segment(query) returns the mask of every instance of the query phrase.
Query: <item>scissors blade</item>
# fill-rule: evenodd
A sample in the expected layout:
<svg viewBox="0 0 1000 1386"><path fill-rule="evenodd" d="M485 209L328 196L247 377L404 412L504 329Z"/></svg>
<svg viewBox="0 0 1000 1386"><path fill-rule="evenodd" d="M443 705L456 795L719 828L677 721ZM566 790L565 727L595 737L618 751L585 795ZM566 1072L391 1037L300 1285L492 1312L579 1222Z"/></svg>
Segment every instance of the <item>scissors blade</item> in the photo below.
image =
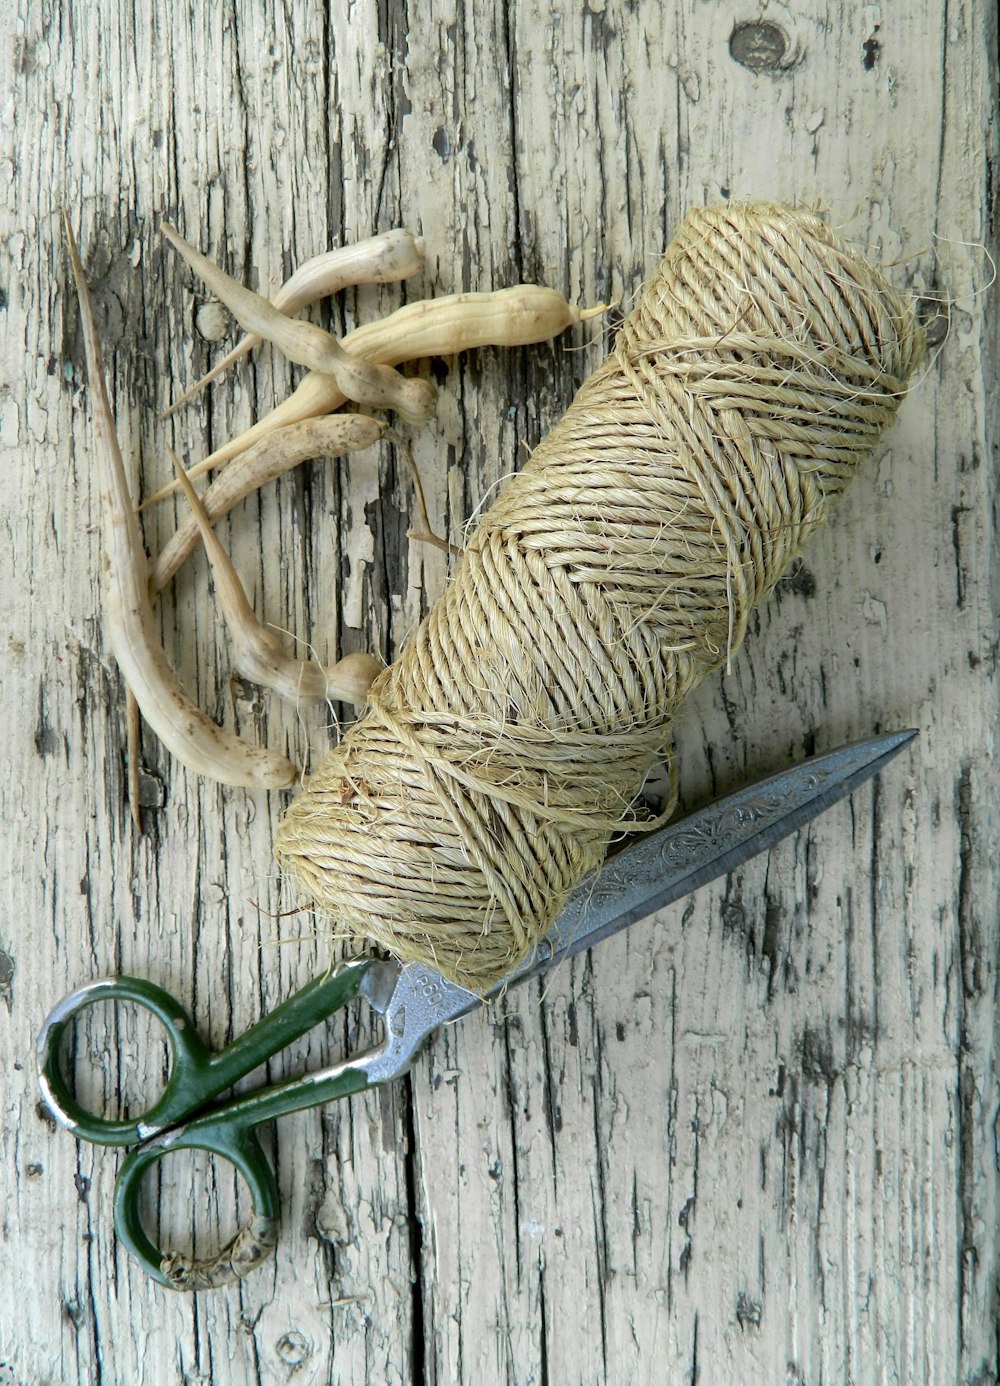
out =
<svg viewBox="0 0 1000 1386"><path fill-rule="evenodd" d="M611 857L576 888L534 955L509 974L496 988L497 992L532 978L733 870L791 834L844 798L880 771L914 739L918 732L908 729L879 736L822 754L744 787L632 843Z"/></svg>
<svg viewBox="0 0 1000 1386"><path fill-rule="evenodd" d="M799 829L876 774L917 736L909 730L882 735L825 753L742 788L677 821L636 840L615 854L577 887L532 956L508 973L488 994L489 998L540 974L737 867ZM454 1021L483 1005L483 997L450 981L426 963L377 963L365 993L375 1009L384 1017L388 1037L386 1047L365 1064L373 1083L404 1072L427 1036L440 1025Z"/></svg>

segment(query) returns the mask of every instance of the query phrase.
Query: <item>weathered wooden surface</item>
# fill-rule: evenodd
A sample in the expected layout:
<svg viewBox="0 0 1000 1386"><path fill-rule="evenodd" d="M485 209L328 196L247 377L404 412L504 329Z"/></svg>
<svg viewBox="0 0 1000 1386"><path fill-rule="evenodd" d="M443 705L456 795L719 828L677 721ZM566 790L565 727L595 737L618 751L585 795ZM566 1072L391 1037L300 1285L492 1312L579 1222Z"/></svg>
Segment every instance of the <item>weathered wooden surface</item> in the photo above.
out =
<svg viewBox="0 0 1000 1386"><path fill-rule="evenodd" d="M22 2L4 13L0 147L0 445L6 502L1 586L6 767L0 782L7 905L0 930L0 1384L141 1381L192 1382L611 1382L984 1383L997 1380L997 703L995 302L985 246L995 246L996 26L993 6L925 0L913 5L591 4L303 4L156 6ZM146 834L133 833L124 804L122 691L98 622L98 507L77 321L56 209L69 208L97 300L123 448L137 487L160 484L171 440L197 455L283 395L294 373L265 351L170 426L153 416L220 351L197 332L198 288L156 235L163 214L232 270L267 286L325 246L403 223L427 237L429 265L407 296L541 279L581 301L632 295L688 205L732 194L820 202L915 295L949 300L951 320L885 448L753 628L733 673L701 688L678 735L689 803L813 750L890 725L920 727L914 752L799 837L555 976L545 992L509 998L505 1020L456 1027L394 1089L286 1122L274 1137L285 1218L276 1260L237 1289L184 1298L155 1289L113 1242L109 1213L116 1158L51 1128L37 1104L32 1041L46 1008L81 981L117 969L150 976L176 990L219 1044L312 975L330 954L308 918L271 919L284 902L271 870L271 842L281 802L196 782L146 739ZM329 651L372 647L389 656L444 584L443 556L405 541L411 491L390 453L375 452L290 478L222 526L260 612ZM440 365L441 410L414 443L437 524L456 535L482 498L556 419L601 348L563 345ZM298 715L231 681L201 558L161 603L166 648L204 708L270 744L317 756L329 739L321 714ZM226 1172L204 1192L190 1164L165 1176L160 1209L180 1240L236 1217ZM156 1067L143 1032L122 1019L107 1045L91 1030L100 1088L137 1094ZM338 329L389 309L401 290L350 293L331 315ZM316 1063L360 1039L354 1022L303 1042L290 1062ZM148 517L147 542L157 548L180 512L169 506ZM773 28L729 40L741 22L779 26L788 42L778 67Z"/></svg>

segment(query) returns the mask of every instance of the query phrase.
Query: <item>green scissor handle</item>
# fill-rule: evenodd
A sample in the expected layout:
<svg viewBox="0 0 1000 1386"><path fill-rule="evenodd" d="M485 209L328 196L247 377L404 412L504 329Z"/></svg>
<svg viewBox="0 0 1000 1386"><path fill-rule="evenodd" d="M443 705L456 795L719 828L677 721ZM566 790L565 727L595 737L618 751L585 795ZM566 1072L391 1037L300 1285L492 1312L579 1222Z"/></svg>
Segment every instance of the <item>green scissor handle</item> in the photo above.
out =
<svg viewBox="0 0 1000 1386"><path fill-rule="evenodd" d="M215 1084L207 1080L214 1056L201 1039L188 1013L168 992L153 983L136 977L122 976L97 980L68 995L49 1015L40 1034L38 1044L39 1078L46 1101L64 1125L80 1138L96 1144L125 1146L137 1144L151 1132L184 1117L200 1102L199 1093ZM168 1042L170 1063L169 1078L161 1097L138 1118L113 1121L83 1107L68 1087L59 1059L60 1044L65 1033L83 1010L104 1001L128 1002L149 1011L161 1022Z"/></svg>
<svg viewBox="0 0 1000 1386"><path fill-rule="evenodd" d="M115 1188L115 1227L121 1239L146 1270L160 1283L176 1288L197 1289L222 1284L246 1274L270 1252L277 1238L278 1192L274 1174L254 1131L264 1121L360 1091L370 1085L364 1055L325 1071L271 1085L220 1104L215 1099L231 1085L358 995L372 960L362 958L306 985L220 1052L212 1052L200 1038L188 1013L165 990L141 978L115 977L90 983L68 996L47 1018L38 1040L38 1067L43 1096L56 1118L78 1137L101 1145L137 1145L122 1162ZM69 1090L59 1062L60 1041L70 1023L88 1006L107 1000L130 1002L148 1009L163 1024L169 1045L170 1070L163 1094L140 1118L114 1122L84 1109ZM167 1153L182 1149L201 1149L231 1162L249 1184L254 1218L221 1253L203 1262L160 1251L147 1234L140 1218L140 1188L143 1174Z"/></svg>
<svg viewBox="0 0 1000 1386"><path fill-rule="evenodd" d="M279 1193L273 1169L257 1138L255 1128L266 1121L364 1090L370 1083L362 1065L363 1057L320 1074L293 1079L238 1097L181 1126L172 1128L129 1152L122 1163L115 1185L114 1222L120 1240L154 1279L174 1289L191 1290L211 1288L242 1278L267 1258L276 1244L279 1224ZM207 1258L198 1259L160 1250L142 1226L140 1211L141 1182L148 1169L165 1155L184 1148L209 1152L235 1166L248 1185L254 1216L221 1251Z"/></svg>
<svg viewBox="0 0 1000 1386"><path fill-rule="evenodd" d="M114 1189L114 1223L119 1239L153 1279L170 1288L194 1290L219 1286L240 1278L261 1263L273 1249L277 1240L279 1217L279 1195L272 1167L253 1131L205 1117L164 1137L157 1138L128 1152L120 1168ZM153 1241L143 1225L140 1212L142 1180L149 1169L166 1154L183 1149L206 1150L228 1161L241 1173L249 1188L254 1216L223 1249L211 1257L199 1259L161 1250Z"/></svg>

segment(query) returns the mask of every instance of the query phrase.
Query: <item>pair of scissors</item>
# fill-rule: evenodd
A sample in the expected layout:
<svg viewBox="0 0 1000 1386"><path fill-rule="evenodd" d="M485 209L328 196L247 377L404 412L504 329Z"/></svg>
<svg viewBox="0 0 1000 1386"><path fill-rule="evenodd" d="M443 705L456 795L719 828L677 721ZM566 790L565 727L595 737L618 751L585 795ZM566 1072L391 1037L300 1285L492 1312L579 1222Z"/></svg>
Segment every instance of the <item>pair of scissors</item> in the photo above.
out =
<svg viewBox="0 0 1000 1386"><path fill-rule="evenodd" d="M458 986L427 965L361 957L308 984L225 1048L213 1053L200 1038L191 1017L171 995L150 981L122 976L95 981L76 990L51 1012L40 1031L37 1054L41 1095L54 1117L78 1138L102 1145L133 1147L123 1159L115 1184L114 1217L118 1238L156 1281L176 1289L197 1290L230 1283L260 1265L277 1243L280 1198L275 1175L255 1132L262 1123L388 1082L407 1072L432 1030L478 1009L511 986L541 975L561 962L735 868L785 838L877 773L915 737L914 731L889 733L820 755L735 792L620 849L577 888L533 955L515 968L485 997ZM169 1075L161 1098L138 1119L110 1120L85 1110L70 1091L59 1060L60 1043L81 1009L106 1000L131 1002L150 1011L165 1027L170 1059ZM233 1164L249 1185L254 1216L218 1255L200 1260L159 1250L141 1223L139 1194L142 1178L164 1155L184 1148L209 1152ZM377 1047L327 1068L218 1101L233 1084L357 997L381 1017L385 1036Z"/></svg>

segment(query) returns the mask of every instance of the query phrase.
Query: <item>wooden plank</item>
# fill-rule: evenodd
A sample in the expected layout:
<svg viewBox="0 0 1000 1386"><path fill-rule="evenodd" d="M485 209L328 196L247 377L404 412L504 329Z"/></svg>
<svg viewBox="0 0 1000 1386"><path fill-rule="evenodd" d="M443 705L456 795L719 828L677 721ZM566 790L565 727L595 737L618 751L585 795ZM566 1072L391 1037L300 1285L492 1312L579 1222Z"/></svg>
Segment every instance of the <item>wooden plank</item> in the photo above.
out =
<svg viewBox="0 0 1000 1386"><path fill-rule="evenodd" d="M0 936L0 1386L89 1381L194 1383L301 1382L981 1382L997 1378L996 725L996 342L987 251L996 249L996 13L968 3L846 6L588 5L375 3L159 6L152 19L114 0L87 14L63 0L42 0L1 16L0 237L0 448L8 488L0 592L7 771L0 781L4 877L10 902ZM878 726L918 725L919 746L879 781L764 858L504 1003L503 1016L442 1033L405 1083L283 1124L274 1139L285 1218L276 1260L237 1289L185 1298L154 1289L114 1243L109 1217L116 1158L56 1132L37 1109L33 1039L47 1006L84 979L118 969L155 977L191 1006L210 1041L221 1044L326 964L330 942L309 917L273 918L286 903L270 863L280 801L200 784L145 739L146 833L134 835L124 803L122 688L99 625L98 510L78 328L57 212L68 206L94 287L122 445L137 489L162 483L168 442L196 456L283 397L296 373L265 350L172 424L154 416L222 350L198 334L200 290L156 235L164 214L234 273L267 286L325 246L403 223L427 239L427 272L411 286L349 292L328 318L340 330L411 297L538 279L581 301L633 296L686 207L732 194L820 204L907 289L951 314L890 440L755 624L733 671L698 690L677 733L686 803ZM327 651L373 648L390 658L446 580L444 556L406 541L412 494L395 457L375 450L289 478L221 526L260 613ZM553 423L601 351L582 331L564 345L435 365L442 398L436 422L413 440L436 527L454 535ZM201 558L160 603L167 651L204 708L266 744L315 758L330 740L323 715L284 710L230 676ZM232 1183L189 1163L173 1167L157 1194L165 1228L212 1243L239 1211ZM109 1042L96 1025L81 1040L99 1067L93 1091L138 1099L163 1063L145 1028L120 1017ZM326 1061L369 1033L356 1017L298 1045L287 1068ZM146 542L158 549L181 512L171 505L146 515Z"/></svg>

